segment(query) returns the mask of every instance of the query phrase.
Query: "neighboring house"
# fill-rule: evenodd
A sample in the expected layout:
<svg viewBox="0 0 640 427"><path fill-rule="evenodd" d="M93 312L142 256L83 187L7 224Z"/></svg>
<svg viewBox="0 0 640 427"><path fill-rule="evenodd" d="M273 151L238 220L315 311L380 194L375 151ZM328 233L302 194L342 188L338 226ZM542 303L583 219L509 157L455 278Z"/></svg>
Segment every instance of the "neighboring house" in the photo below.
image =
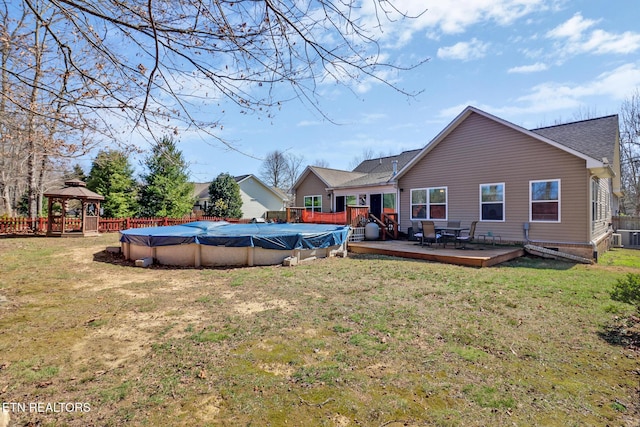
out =
<svg viewBox="0 0 640 427"><path fill-rule="evenodd" d="M308 167L294 186L296 205L323 211L338 211L343 207L340 197L345 197L345 203L368 204L373 213L391 205L399 212L400 231L405 233L417 221L428 219L444 225L448 219L459 220L465 225L477 220L476 235L491 233L500 237L503 242L530 243L591 258L608 249L610 243L612 214L618 210L621 193L618 117L614 115L537 129L528 130L473 107L468 107L422 149L378 160L379 168L388 168L377 173L373 161L364 162L351 172L312 167ZM394 160L398 160L397 174L388 166Z"/></svg>
<svg viewBox="0 0 640 427"><path fill-rule="evenodd" d="M288 199L286 195L282 191L268 186L252 174L233 177L239 186L242 202L242 208L243 218L264 218L267 211L284 211L287 205ZM195 183L195 190L196 200L195 209L206 211L210 204L210 196L208 190L210 183Z"/></svg>
<svg viewBox="0 0 640 427"><path fill-rule="evenodd" d="M293 186L295 197L294 206L303 207L321 212L341 212L345 210L347 205L368 205L371 213L380 218L383 211L397 212L397 186L393 178L395 174L420 152L419 149L404 152L398 155L366 160L361 163L352 171L347 171L311 166L306 168Z"/></svg>

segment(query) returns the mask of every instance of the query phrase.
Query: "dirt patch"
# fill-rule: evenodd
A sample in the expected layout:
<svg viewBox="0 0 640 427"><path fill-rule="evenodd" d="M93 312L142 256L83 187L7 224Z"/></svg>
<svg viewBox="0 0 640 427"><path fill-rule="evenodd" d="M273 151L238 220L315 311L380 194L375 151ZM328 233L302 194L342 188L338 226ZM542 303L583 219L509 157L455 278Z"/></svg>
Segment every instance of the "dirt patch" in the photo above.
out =
<svg viewBox="0 0 640 427"><path fill-rule="evenodd" d="M277 300L273 300L262 302L244 302L238 303L234 305L234 310L244 315L248 315L269 310L277 309L285 311L291 311L293 308L291 304L287 301L283 300L279 300L275 299Z"/></svg>
<svg viewBox="0 0 640 427"><path fill-rule="evenodd" d="M211 420L213 416L220 414L220 406L222 402L222 398L217 395L212 396L204 397L199 404L198 407L203 409L199 409L199 420L207 422Z"/></svg>
<svg viewBox="0 0 640 427"><path fill-rule="evenodd" d="M370 378L383 378L388 375L395 373L395 371L387 366L383 364L377 363L379 364L370 365L363 370L368 374Z"/></svg>
<svg viewBox="0 0 640 427"><path fill-rule="evenodd" d="M281 363L264 363L259 365L260 369L275 375L287 378L291 377L295 371L295 369L292 365Z"/></svg>
<svg viewBox="0 0 640 427"><path fill-rule="evenodd" d="M95 331L90 334L83 340L75 344L71 350L71 354L74 364L81 367L87 366L99 369L107 370L126 365L130 361L138 360L147 353L153 335L136 329L132 329L129 325L125 325L115 328L106 328Z"/></svg>
<svg viewBox="0 0 640 427"><path fill-rule="evenodd" d="M349 418L343 415L340 414L336 414L331 417L331 420L334 426L339 427L347 427L350 423L350 422Z"/></svg>

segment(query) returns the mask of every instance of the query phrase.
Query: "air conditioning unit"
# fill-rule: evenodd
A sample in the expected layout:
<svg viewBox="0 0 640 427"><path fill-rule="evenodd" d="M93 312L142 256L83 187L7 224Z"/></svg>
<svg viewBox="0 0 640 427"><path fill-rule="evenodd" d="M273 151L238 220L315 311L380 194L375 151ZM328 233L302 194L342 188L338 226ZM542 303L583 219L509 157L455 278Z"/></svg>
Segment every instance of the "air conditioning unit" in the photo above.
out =
<svg viewBox="0 0 640 427"><path fill-rule="evenodd" d="M640 230L622 230L618 229L616 233L621 235L621 242L623 246L628 248L631 247L640 247Z"/></svg>
<svg viewBox="0 0 640 427"><path fill-rule="evenodd" d="M622 240L622 235L620 234L612 234L612 246L616 248L621 248L623 247Z"/></svg>

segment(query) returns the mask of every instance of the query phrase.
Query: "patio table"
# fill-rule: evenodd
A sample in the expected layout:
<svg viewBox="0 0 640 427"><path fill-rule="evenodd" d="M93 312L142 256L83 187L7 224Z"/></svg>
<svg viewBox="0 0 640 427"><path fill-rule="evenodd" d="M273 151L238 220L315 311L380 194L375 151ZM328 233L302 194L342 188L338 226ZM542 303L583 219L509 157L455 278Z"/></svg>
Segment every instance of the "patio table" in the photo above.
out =
<svg viewBox="0 0 640 427"><path fill-rule="evenodd" d="M453 241L455 246L457 242L457 237L459 237L462 231L469 231L469 227L451 227L444 225L439 226L435 226L436 232L441 232L442 238L443 247L446 247L447 240L442 232L446 232L453 235Z"/></svg>

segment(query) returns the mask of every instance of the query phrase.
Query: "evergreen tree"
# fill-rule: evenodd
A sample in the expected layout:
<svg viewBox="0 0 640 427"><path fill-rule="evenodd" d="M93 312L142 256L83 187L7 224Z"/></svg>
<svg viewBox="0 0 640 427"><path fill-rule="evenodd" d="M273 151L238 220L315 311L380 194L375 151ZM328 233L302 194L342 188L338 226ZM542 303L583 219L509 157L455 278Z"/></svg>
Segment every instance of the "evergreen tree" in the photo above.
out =
<svg viewBox="0 0 640 427"><path fill-rule="evenodd" d="M133 169L126 154L122 152L114 150L100 151L94 160L91 169L87 182L87 188L105 197L105 199L101 204L103 211L103 216L109 218L120 218L133 216L138 212L137 195L137 186L133 174Z"/></svg>
<svg viewBox="0 0 640 427"><path fill-rule="evenodd" d="M64 181L72 180L73 179L77 179L82 181L87 182L88 178L80 164L76 163L71 170L66 170L63 176Z"/></svg>
<svg viewBox="0 0 640 427"><path fill-rule="evenodd" d="M17 208L17 212L20 216L24 216L24 217L28 216L29 200L28 194L25 192L18 202ZM48 215L48 198L43 197L42 203L42 207L40 217L46 218Z"/></svg>
<svg viewBox="0 0 640 427"><path fill-rule="evenodd" d="M191 213L195 202L194 185L188 181L187 164L183 157L182 152L177 149L176 142L170 136L166 136L153 146L151 154L146 159L144 163L149 173L142 176L143 180L140 196L140 215L145 216L154 216L179 218Z"/></svg>
<svg viewBox="0 0 640 427"><path fill-rule="evenodd" d="M209 185L210 202L210 206L208 210L208 214L214 216L222 218L242 218L242 202L239 185L234 178L227 173L222 173Z"/></svg>

